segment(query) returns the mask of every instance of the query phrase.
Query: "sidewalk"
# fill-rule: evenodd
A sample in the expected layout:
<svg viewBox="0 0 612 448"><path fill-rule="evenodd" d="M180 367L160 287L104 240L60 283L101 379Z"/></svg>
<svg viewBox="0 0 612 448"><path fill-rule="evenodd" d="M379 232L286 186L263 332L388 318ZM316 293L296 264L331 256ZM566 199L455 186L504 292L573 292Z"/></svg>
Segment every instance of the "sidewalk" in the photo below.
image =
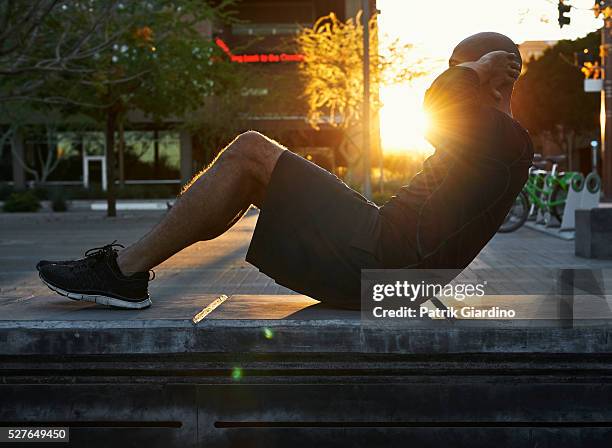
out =
<svg viewBox="0 0 612 448"><path fill-rule="evenodd" d="M7 299L28 300L54 296L39 280L34 267L39 259L68 259L81 256L86 249L104 245L116 240L123 244L131 244L159 220L163 212L139 212L120 212L117 219L106 218L103 212L40 213L36 214L0 214L0 303ZM252 211L227 234L213 241L195 244L171 258L156 269L156 279L151 284L151 294L154 301L201 294L273 294L291 294L291 291L277 285L244 260L258 213ZM473 269L492 268L527 269L531 267L574 268L612 268L612 261L587 260L575 256L573 242L563 241L523 227L515 233L496 235L469 267Z"/></svg>

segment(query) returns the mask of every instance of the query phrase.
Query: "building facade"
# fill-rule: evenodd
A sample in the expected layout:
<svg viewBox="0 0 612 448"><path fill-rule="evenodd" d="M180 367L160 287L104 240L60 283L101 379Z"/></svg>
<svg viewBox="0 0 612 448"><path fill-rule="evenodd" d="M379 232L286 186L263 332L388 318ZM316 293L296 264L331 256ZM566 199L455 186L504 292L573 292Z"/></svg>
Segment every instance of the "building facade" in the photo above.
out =
<svg viewBox="0 0 612 448"><path fill-rule="evenodd" d="M255 129L272 136L288 147L331 170L343 163L336 148L340 141L338 131L328 126L315 131L306 121L304 103L298 72L298 65L302 58L293 47L291 38L303 27L312 26L318 17L334 12L341 19L356 15L361 5L361 0L242 0L235 5L237 22L227 25L208 24L202 28L215 42L232 63L247 65L254 68L255 82L244 92L245 100L263 104L262 108L242 118L245 129ZM71 126L59 120L51 126L46 119L15 134L6 142L0 155L0 182L11 183L17 189L23 188L30 182L52 185L73 185L88 188L105 188L104 133L85 126ZM177 131L182 119L168 120L160 125L150 121L141 113L135 111L130 114L118 140L125 143L118 150L118 171L121 185L173 185L177 188L214 157L214 151L202 147L201 139L187 131Z"/></svg>
<svg viewBox="0 0 612 448"><path fill-rule="evenodd" d="M546 50L554 46L559 41L553 40L543 41L537 40L539 41L525 41L519 45L519 49L522 59L524 63L528 63L529 61L537 59L543 55Z"/></svg>

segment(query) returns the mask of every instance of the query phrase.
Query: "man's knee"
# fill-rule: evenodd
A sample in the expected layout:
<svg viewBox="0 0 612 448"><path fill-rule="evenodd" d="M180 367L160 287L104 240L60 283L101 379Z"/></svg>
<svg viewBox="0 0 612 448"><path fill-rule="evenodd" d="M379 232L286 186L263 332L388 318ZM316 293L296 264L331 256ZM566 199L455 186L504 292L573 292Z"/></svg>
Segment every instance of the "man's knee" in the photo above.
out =
<svg viewBox="0 0 612 448"><path fill-rule="evenodd" d="M273 152L282 149L280 145L257 131L250 130L238 135L230 145L229 149L231 149L234 153L246 158L253 159L258 159L267 152Z"/></svg>
<svg viewBox="0 0 612 448"><path fill-rule="evenodd" d="M251 172L260 181L266 183L269 178L278 158L285 149L284 147L260 133L255 131L247 131L237 136L227 148L225 152L226 157L231 158L242 165Z"/></svg>

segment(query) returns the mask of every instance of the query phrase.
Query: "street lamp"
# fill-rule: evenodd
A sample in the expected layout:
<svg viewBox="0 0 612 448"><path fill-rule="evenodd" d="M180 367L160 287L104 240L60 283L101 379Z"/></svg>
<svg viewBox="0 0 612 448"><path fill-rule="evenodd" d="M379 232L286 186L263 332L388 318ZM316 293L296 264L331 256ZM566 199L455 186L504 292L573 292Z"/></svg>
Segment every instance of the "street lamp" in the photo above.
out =
<svg viewBox="0 0 612 448"><path fill-rule="evenodd" d="M372 195L371 183L370 136L370 70L369 40L370 0L362 0L363 22L363 85L364 89L363 96L363 166L364 172L363 193L366 198L371 199Z"/></svg>

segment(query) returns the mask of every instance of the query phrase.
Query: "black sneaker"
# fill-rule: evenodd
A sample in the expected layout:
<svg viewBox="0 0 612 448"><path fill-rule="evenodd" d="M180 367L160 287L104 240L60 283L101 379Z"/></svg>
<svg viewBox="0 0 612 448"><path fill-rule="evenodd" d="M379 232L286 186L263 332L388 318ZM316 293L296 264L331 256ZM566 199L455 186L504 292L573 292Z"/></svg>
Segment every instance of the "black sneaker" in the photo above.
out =
<svg viewBox="0 0 612 448"><path fill-rule="evenodd" d="M55 261L45 260L41 260L37 263L36 267L38 271L42 267L50 264L67 265L72 264L77 262L80 260L73 260Z"/></svg>
<svg viewBox="0 0 612 448"><path fill-rule="evenodd" d="M84 258L76 260L58 261L41 260L36 267L42 281L52 290L71 299L94 302L100 304L129 309L140 309L149 307L151 303L148 292L148 282L154 278L149 276L149 272L142 272L127 276L122 274L116 262L117 254L116 247L124 247L118 244L112 243L99 248L94 248L87 251Z"/></svg>

